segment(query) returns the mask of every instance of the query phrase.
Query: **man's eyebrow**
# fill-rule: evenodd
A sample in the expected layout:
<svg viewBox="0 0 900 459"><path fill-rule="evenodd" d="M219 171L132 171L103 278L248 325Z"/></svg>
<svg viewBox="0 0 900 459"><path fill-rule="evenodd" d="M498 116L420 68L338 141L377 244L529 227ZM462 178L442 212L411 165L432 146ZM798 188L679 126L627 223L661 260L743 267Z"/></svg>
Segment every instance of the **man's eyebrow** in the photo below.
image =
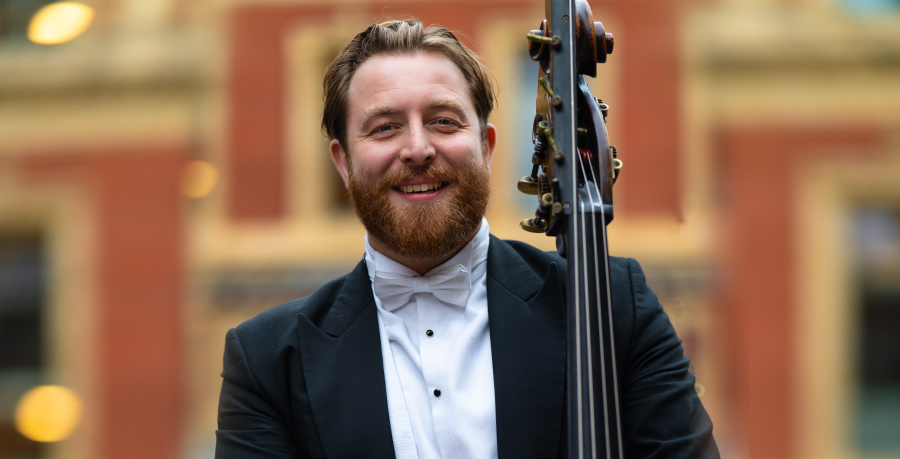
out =
<svg viewBox="0 0 900 459"><path fill-rule="evenodd" d="M401 112L400 108L388 106L377 106L369 109L364 112L358 124L359 131L365 130L367 126L371 121L373 119L382 116L396 115Z"/></svg>
<svg viewBox="0 0 900 459"><path fill-rule="evenodd" d="M462 103L458 100L454 98L449 98L433 101L430 105L431 110L437 110L446 109L457 112L460 114L465 114L465 108Z"/></svg>

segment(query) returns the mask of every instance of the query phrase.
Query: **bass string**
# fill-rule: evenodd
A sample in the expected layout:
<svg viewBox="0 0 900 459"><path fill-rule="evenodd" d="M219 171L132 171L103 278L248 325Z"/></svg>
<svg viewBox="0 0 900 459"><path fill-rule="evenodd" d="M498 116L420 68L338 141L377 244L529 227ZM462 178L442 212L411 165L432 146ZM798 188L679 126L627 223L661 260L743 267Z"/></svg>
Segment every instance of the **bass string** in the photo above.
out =
<svg viewBox="0 0 900 459"><path fill-rule="evenodd" d="M587 169L590 174L590 181L585 177L585 182L592 205L594 204L594 195L600 208L601 220L599 229L602 233L603 257L606 287L606 301L607 313L609 318L608 322L609 352L611 362L613 401L616 423L615 437L619 459L623 459L624 453L622 443L620 406L619 405L618 382L614 340L614 332L612 318L612 305L608 258L608 240L606 232L607 219L596 177L593 168L588 165ZM608 423L609 417L606 394L608 389L606 385L605 364L603 370L604 412ZM593 231L595 254L594 260L595 272L599 272L600 257L596 254L597 246L596 231ZM600 330L601 359L605 358L602 323L598 323ZM607 441L607 457L610 457L609 444L610 446L609 429L606 429ZM599 300L600 294L599 275L596 279L596 296ZM582 161L578 161L583 175L585 167Z"/></svg>
<svg viewBox="0 0 900 459"><path fill-rule="evenodd" d="M582 377L583 373L581 349L581 317L580 308L587 306L586 301L583 307L580 303L580 289L578 276L574 275L575 284L574 288L575 294L576 371L578 440L579 457L584 459L584 411L584 397L582 385ZM571 76L575 75L574 57L575 43L575 21L570 21L567 26L560 28L565 30L563 34L567 39L568 58L564 64L567 68L561 70ZM569 110L564 123L571 127L566 133L569 138L569 144L577 154L575 129L576 123L574 110ZM579 235L579 224L584 225L577 208L573 208L572 217L577 220L572 223L572 236L575 241L579 241L582 236ZM572 204L578 204L576 186L577 170L573 167L571 171L572 195ZM563 17L575 17L575 0L565 1L567 11ZM596 430L594 426L594 417L591 410L590 425L590 439L592 445L596 443ZM574 265L578 266L586 261L579 259L578 250L569 250L577 259ZM570 107L574 107L574 94L569 93ZM588 371L589 383L592 387L592 373L589 366ZM591 459L596 459L596 448L592 448ZM590 329L588 325L587 339L590 339ZM593 411L593 402L589 408Z"/></svg>
<svg viewBox="0 0 900 459"><path fill-rule="evenodd" d="M589 302L585 301L584 307L585 319L587 326L587 343L588 365L591 370L588 370L588 397L590 401L591 419L592 455L596 454L597 449L596 438L596 416L594 412L594 393L593 366L591 338L591 308ZM596 224L591 218L590 233L585 229L587 217L584 207L584 200L579 205L581 212L582 232L585 238L593 237L594 265L594 297L599 299L600 287L600 281L597 275L598 271L597 258L597 230L592 227ZM603 395L603 402L604 426L609 416L609 409L606 399L606 367L604 359L603 331L600 327L599 332L600 341L597 343L600 350L600 362L601 378L600 382ZM587 189L591 209L595 206L592 181L588 180L583 159L579 155L578 168L581 173L581 178ZM584 275L585 299L593 297L586 291L592 283L588 276L588 261L586 244L581 244L583 252L582 266ZM603 429L605 436L606 457L609 457L609 429ZM592 170L589 165L587 170ZM598 326L600 321L598 316Z"/></svg>
<svg viewBox="0 0 900 459"><path fill-rule="evenodd" d="M577 412L578 458L584 459L584 415L583 411L584 403L584 395L582 385L582 376L583 372L582 363L581 311L580 278L574 274L574 290L575 328L575 360L576 376L575 381L577 405ZM583 220L577 207L571 216L572 234L573 240L569 240L569 253L575 258L572 264L576 267L584 262L578 250L572 250L572 244L580 239L580 225ZM572 190L572 202L577 204L577 190L573 185ZM576 171L573 167L571 184L576 182ZM593 443L595 436L592 422L590 435Z"/></svg>

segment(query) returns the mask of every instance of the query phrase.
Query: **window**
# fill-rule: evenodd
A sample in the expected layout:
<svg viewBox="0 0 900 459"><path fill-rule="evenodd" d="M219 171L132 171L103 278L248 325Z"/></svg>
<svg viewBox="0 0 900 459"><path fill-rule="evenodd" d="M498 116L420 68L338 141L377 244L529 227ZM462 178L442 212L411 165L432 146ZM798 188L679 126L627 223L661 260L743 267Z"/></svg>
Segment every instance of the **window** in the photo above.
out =
<svg viewBox="0 0 900 459"><path fill-rule="evenodd" d="M838 0L841 5L846 9L858 16L866 16L873 17L900 13L900 0Z"/></svg>
<svg viewBox="0 0 900 459"><path fill-rule="evenodd" d="M0 39L16 39L25 40L27 36L27 30L31 19L35 12L47 4L51 3L51 0L0 0Z"/></svg>
<svg viewBox="0 0 900 459"><path fill-rule="evenodd" d="M42 382L42 308L44 284L41 238L33 235L19 236L0 236L0 458L35 459L41 457L42 445L25 438L15 430L13 422L14 409L21 396L28 390Z"/></svg>
<svg viewBox="0 0 900 459"><path fill-rule="evenodd" d="M861 452L872 454L900 453L900 210L883 207L869 207L857 212L854 219L855 239L854 248L858 278L860 311L860 352L858 356L858 383L855 444Z"/></svg>

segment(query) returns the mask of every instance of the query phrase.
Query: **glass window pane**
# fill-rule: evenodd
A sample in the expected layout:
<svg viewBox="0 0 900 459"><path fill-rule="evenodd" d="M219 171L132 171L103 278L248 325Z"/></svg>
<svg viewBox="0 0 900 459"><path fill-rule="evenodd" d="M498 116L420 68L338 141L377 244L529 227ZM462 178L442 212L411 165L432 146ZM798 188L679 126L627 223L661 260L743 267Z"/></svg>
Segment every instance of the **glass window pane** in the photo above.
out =
<svg viewBox="0 0 900 459"><path fill-rule="evenodd" d="M854 217L855 241L854 246L860 296L860 353L858 357L859 383L857 397L855 442L859 450L868 453L900 453L900 209L873 207L859 210Z"/></svg>

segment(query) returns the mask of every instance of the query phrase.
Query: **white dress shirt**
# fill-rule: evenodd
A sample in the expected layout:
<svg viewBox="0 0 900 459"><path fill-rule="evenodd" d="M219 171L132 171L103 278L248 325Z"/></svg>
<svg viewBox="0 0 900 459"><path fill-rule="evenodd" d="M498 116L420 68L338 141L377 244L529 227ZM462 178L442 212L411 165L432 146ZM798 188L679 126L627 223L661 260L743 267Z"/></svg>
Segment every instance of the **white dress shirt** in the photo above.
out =
<svg viewBox="0 0 900 459"><path fill-rule="evenodd" d="M497 458L496 421L493 373L488 318L486 275L489 234L488 223L484 218L474 239L449 260L427 273L425 278L451 266L462 265L461 271L468 271L470 292L464 307L443 302L430 293L416 293L421 277L413 282L416 286L408 301L388 298L385 303L375 294L387 393L389 415L395 452L397 459L429 458L456 459ZM415 271L373 250L366 236L366 259L370 279L373 283L377 272L382 277L409 276L419 278Z"/></svg>

